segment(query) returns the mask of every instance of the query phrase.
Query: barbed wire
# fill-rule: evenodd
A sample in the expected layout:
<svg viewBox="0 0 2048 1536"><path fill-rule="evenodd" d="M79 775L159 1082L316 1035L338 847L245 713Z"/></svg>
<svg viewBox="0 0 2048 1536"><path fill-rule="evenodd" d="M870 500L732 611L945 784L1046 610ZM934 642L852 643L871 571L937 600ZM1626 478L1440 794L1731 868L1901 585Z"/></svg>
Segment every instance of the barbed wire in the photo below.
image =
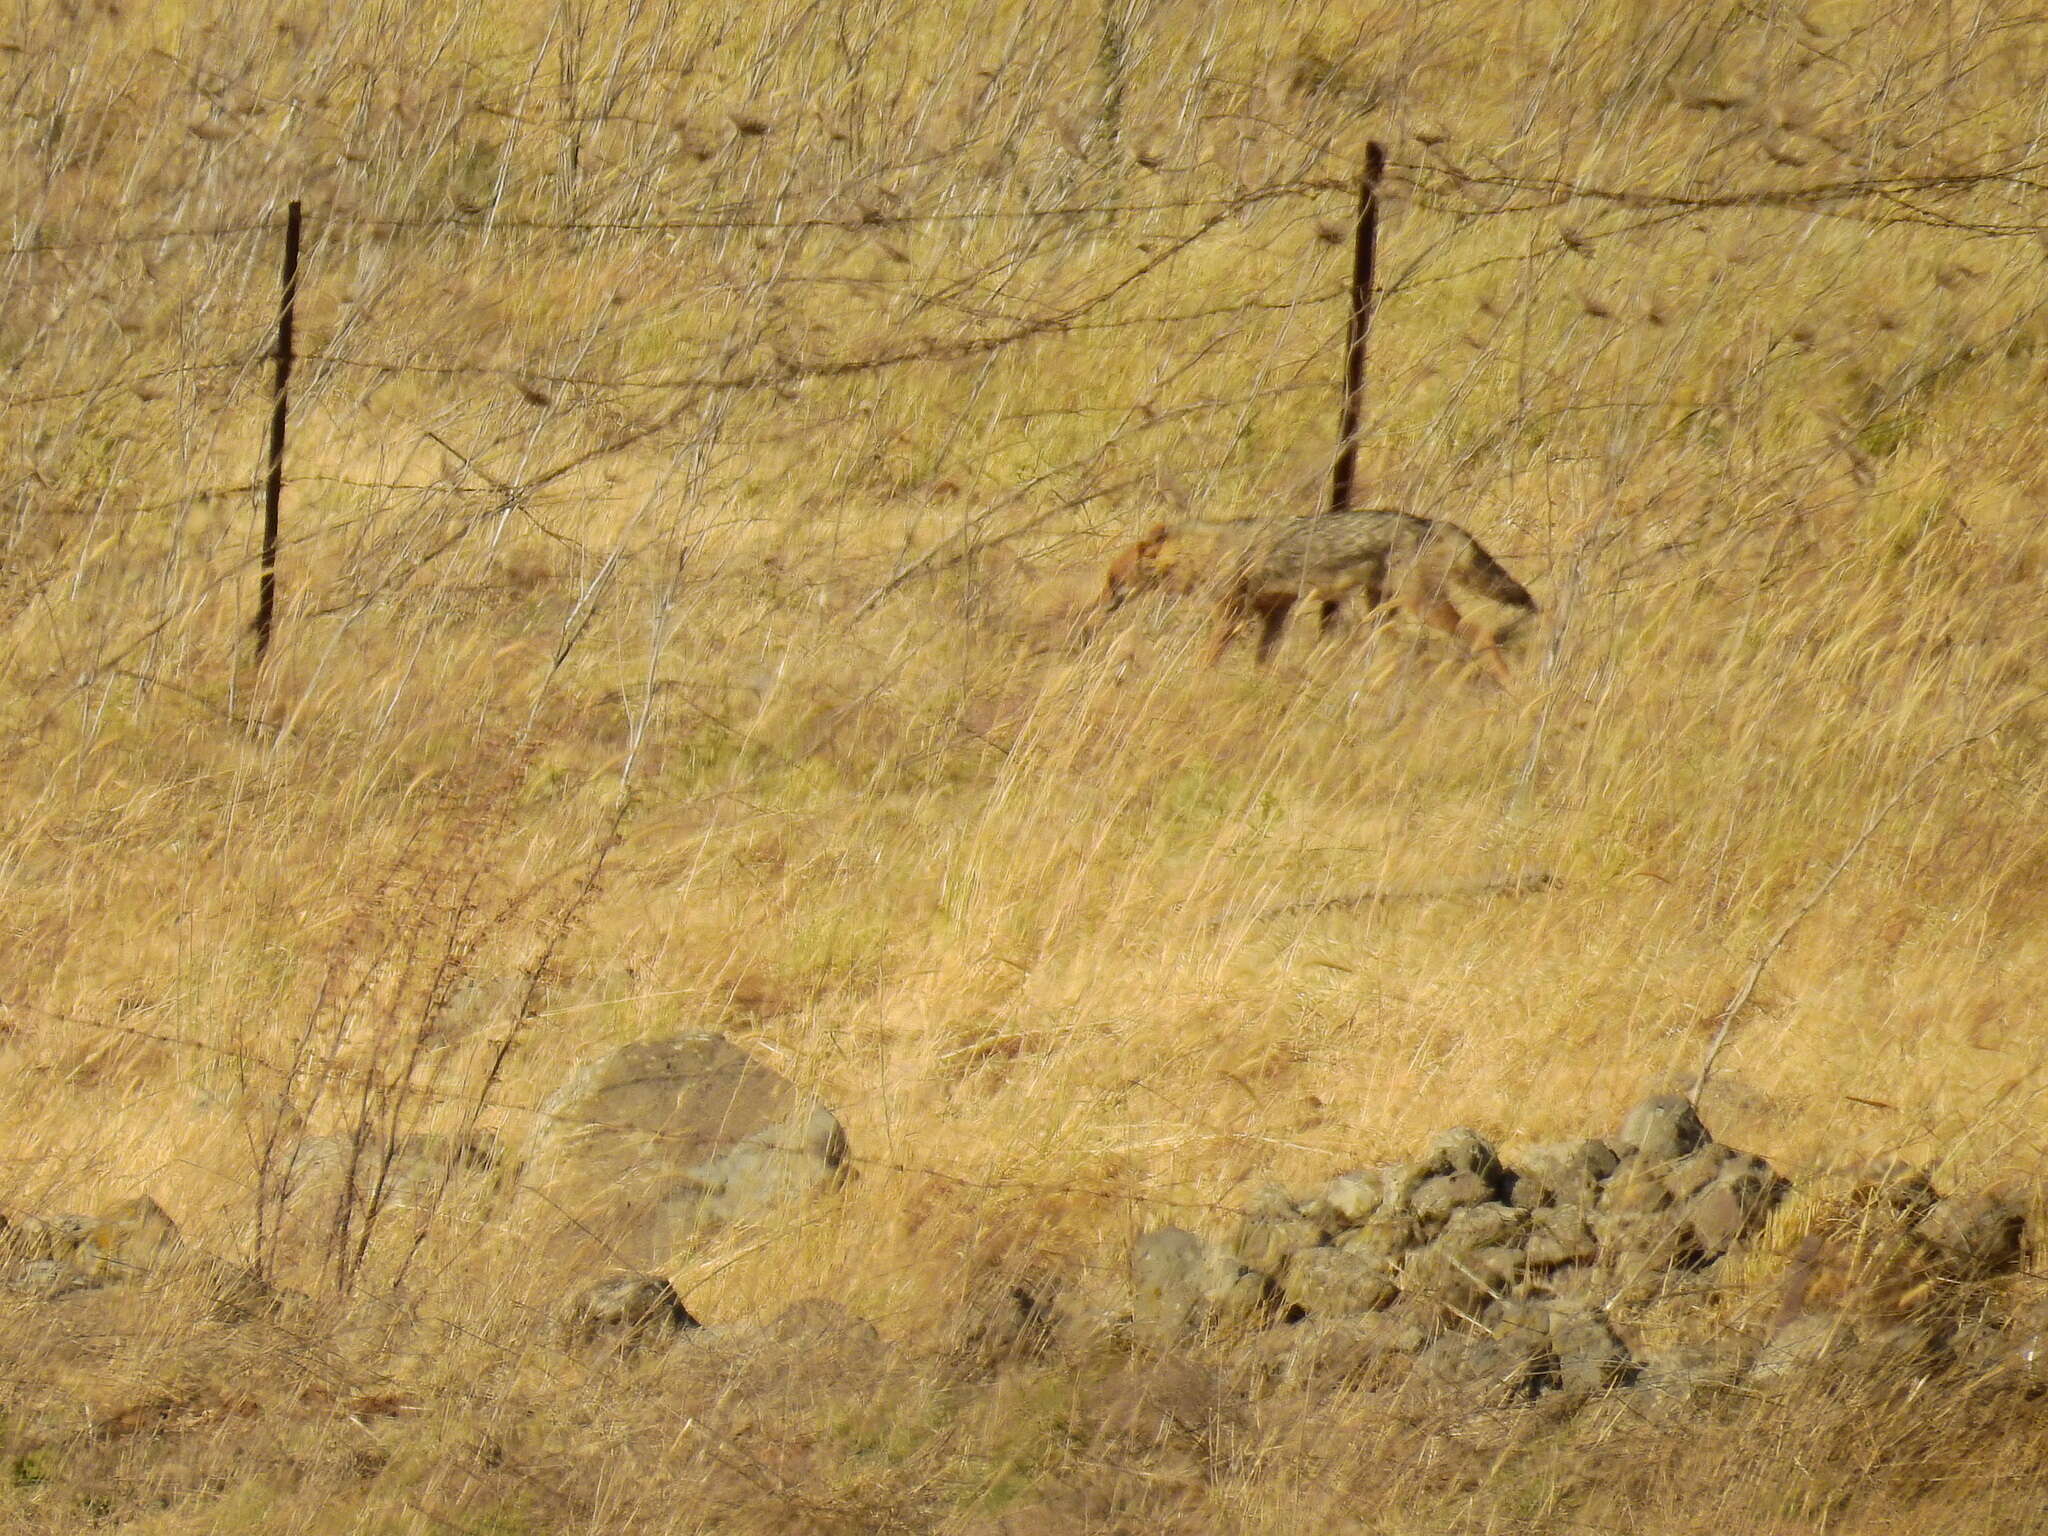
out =
<svg viewBox="0 0 2048 1536"><path fill-rule="evenodd" d="M2011 166L1964 172L1906 173L1815 181L1793 186L1738 187L1713 192L1654 185L1629 186L1498 170L1478 171L1441 159L1389 162L1389 169L1432 209L1448 189L1487 189L1530 195L1535 202L1455 208L1460 213L1490 216L1544 212L1574 201L1701 212L1770 209L1805 212L1867 198L1903 208L1912 220L1995 237L2048 233L2048 218L2036 223L1992 223L1960 219L1904 201L1912 196L2003 187L2048 199L2048 160L2025 160ZM932 225L1022 223L1240 208L1262 202L1350 193L1356 184L1343 177L1313 176L1184 198L1055 202L1041 206L889 210L861 204L846 212L759 216L742 208L672 218L622 219L552 219L503 215L489 209L438 215L390 215L340 210L311 211L314 223L332 231L650 236L727 231L800 233L815 230L852 231ZM282 211L258 218L0 245L0 258L184 240L226 238L282 229Z"/></svg>
<svg viewBox="0 0 2048 1536"><path fill-rule="evenodd" d="M1245 298L1229 303L1114 317L1094 314L1102 304L1238 213L1266 203L1349 191L1348 182L1308 176L1226 195L1145 201L1063 202L1043 207L761 218L737 215L637 222L445 217L392 218L346 213L315 213L314 222L331 230L456 232L484 236L509 230L559 234L670 234L687 231L852 229L948 223L1048 220L1204 210L1205 219L1104 292L1072 305L983 334L933 340L861 357L780 357L774 367L681 374L608 374L468 362L440 362L327 351L305 353L304 361L324 367L390 376L498 378L521 386L702 394L772 389L922 363L958 361L1052 333L1184 324L1329 301L1336 287L1284 299ZM1914 223L1979 237L2048 236L2048 224L1970 218L1927 208L1911 197L2002 187L2048 198L2048 182L2034 178L2048 161L2032 160L1993 170L1836 179L1797 186L1700 192L1498 172L1478 173L1445 163L1397 163L1425 205L1477 217L1546 211L1579 199L1644 210L1645 218L1610 229L1577 232L1539 249L1486 258L1449 272L1422 273L1421 258L1384 286L1384 296L1449 282L1501 265L1519 265L1695 214L1761 208L1858 217L1879 224ZM190 376L247 371L263 359L263 343L253 339L233 357L177 364L75 386L0 395L0 410L58 403ZM0 248L5 256L179 239L229 238L281 228L280 218L153 230ZM1472 187L1529 194L1538 200L1514 206L1455 206L1449 196ZM1887 209L1851 215L1841 205L1871 200Z"/></svg>

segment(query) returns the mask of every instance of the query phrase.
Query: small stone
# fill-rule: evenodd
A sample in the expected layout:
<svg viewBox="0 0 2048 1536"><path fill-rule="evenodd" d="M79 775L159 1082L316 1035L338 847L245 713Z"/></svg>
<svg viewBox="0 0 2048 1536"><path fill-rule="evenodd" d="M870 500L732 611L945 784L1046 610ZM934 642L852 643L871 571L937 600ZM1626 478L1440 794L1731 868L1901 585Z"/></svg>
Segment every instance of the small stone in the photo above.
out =
<svg viewBox="0 0 2048 1536"><path fill-rule="evenodd" d="M1712 1183L1729 1160L1740 1155L1720 1144L1708 1142L1681 1157L1661 1170L1661 1182L1674 1203L1686 1201Z"/></svg>
<svg viewBox="0 0 2048 1536"><path fill-rule="evenodd" d="M1327 1223L1331 1230L1359 1226L1379 1210L1386 1197L1386 1181L1380 1171L1360 1169L1340 1174L1331 1179L1302 1212L1311 1219Z"/></svg>
<svg viewBox="0 0 2048 1536"><path fill-rule="evenodd" d="M1433 1172L1440 1174L1472 1174L1485 1181L1491 1191L1497 1194L1503 1189L1504 1172L1494 1146L1469 1128L1458 1127L1437 1134L1430 1142L1426 1159Z"/></svg>
<svg viewBox="0 0 2048 1536"><path fill-rule="evenodd" d="M1292 1254L1280 1279L1285 1299L1314 1318L1347 1317L1378 1311L1392 1303L1400 1291L1391 1267L1352 1251L1333 1247L1319 1247Z"/></svg>
<svg viewBox="0 0 2048 1536"><path fill-rule="evenodd" d="M1518 1206L1533 1208L1548 1205L1593 1205L1598 1199L1601 1182L1615 1170L1619 1160L1611 1147L1596 1139L1531 1147L1521 1154L1514 1173L1511 1200Z"/></svg>
<svg viewBox="0 0 2048 1536"><path fill-rule="evenodd" d="M1590 1394L1626 1384L1633 1374L1634 1361L1630 1351L1613 1329L1603 1311L1553 1312L1550 1321L1551 1349L1557 1360L1558 1382L1562 1389L1570 1393Z"/></svg>
<svg viewBox="0 0 2048 1536"><path fill-rule="evenodd" d="M1635 1150L1641 1161L1647 1164L1670 1163L1696 1150L1711 1139L1691 1102L1682 1096L1667 1094L1648 1098L1630 1111L1621 1130L1619 1140Z"/></svg>
<svg viewBox="0 0 2048 1536"><path fill-rule="evenodd" d="M1599 1246L1583 1211L1575 1206L1554 1206L1539 1209L1532 1213L1524 1250L1528 1267L1532 1270L1542 1270L1591 1261L1598 1257Z"/></svg>
<svg viewBox="0 0 2048 1536"><path fill-rule="evenodd" d="M1499 1337L1456 1333L1443 1334L1420 1353L1415 1362L1416 1378L1424 1385L1458 1397L1469 1397L1488 1407L1535 1398L1553 1377L1555 1362L1543 1340L1525 1330L1516 1330L1512 1335Z"/></svg>
<svg viewBox="0 0 2048 1536"><path fill-rule="evenodd" d="M1460 1171L1430 1177L1416 1186L1408 1202L1409 1208L1416 1218L1425 1223L1440 1223L1448 1220L1454 1210L1464 1207L1493 1202L1496 1192L1494 1185L1480 1175L1469 1171Z"/></svg>
<svg viewBox="0 0 2048 1536"><path fill-rule="evenodd" d="M1916 1224L1916 1233L1940 1252L1943 1269L1954 1279L1973 1282L2019 1271L2025 1264L2025 1211L2015 1198L2003 1192L1987 1192L1972 1196L1951 1196L1932 1205Z"/></svg>
<svg viewBox="0 0 2048 1536"><path fill-rule="evenodd" d="M562 1315L563 1330L572 1344L586 1344L608 1339L625 1346L638 1345L699 1327L697 1320L688 1312L666 1277L646 1274L624 1273L600 1277L570 1299Z"/></svg>
<svg viewBox="0 0 2048 1536"><path fill-rule="evenodd" d="M1270 1274L1277 1274L1291 1254L1317 1246L1325 1240L1325 1230L1318 1222L1308 1219L1283 1188L1270 1184L1253 1197L1230 1244L1233 1252L1248 1267Z"/></svg>

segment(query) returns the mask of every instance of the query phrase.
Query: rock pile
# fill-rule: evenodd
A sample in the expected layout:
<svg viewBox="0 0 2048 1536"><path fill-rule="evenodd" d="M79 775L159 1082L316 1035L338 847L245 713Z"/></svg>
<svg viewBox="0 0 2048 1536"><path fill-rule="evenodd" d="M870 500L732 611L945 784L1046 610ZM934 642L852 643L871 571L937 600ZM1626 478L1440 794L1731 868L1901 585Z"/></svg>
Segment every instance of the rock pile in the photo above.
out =
<svg viewBox="0 0 2048 1536"><path fill-rule="evenodd" d="M1172 1227L1145 1234L1133 1250L1134 1329L1155 1346L1218 1330L1269 1330L1261 1341L1287 1369L1340 1370L1367 1377L1409 1372L1430 1383L1483 1389L1505 1400L1698 1374L1699 1337L1713 1339L1711 1367L1725 1378L1824 1358L1875 1339L1909 1336L1923 1351L1954 1335L1972 1285L1978 1286L1977 1324L1989 1316L1983 1285L2022 1267L2024 1215L2009 1197L1940 1198L1923 1177L1892 1169L1819 1184L1813 1197L1791 1198L1791 1183L1762 1159L1715 1142L1687 1099L1664 1095L1637 1106L1614 1138L1531 1147L1509 1165L1472 1130L1442 1132L1418 1159L1341 1173L1305 1196L1271 1185L1254 1199L1224 1245ZM1854 1322L1875 1307L1883 1324Z"/></svg>
<svg viewBox="0 0 2048 1536"><path fill-rule="evenodd" d="M63 1214L45 1220L26 1216L0 1217L0 1291L40 1301L54 1301L112 1289L174 1281L196 1286L208 1297L214 1317L233 1321L270 1309L277 1298L263 1279L241 1265L213 1257L186 1244L176 1222L147 1194L113 1204L93 1215Z"/></svg>

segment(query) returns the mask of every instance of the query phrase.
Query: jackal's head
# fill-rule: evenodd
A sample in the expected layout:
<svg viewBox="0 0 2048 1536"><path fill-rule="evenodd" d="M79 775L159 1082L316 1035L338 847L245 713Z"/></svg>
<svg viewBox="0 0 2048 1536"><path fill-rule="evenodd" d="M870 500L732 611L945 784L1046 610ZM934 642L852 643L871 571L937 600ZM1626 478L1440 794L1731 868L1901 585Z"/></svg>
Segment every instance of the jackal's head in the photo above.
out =
<svg viewBox="0 0 2048 1536"><path fill-rule="evenodd" d="M1114 609L1128 597L1145 591L1163 588L1179 591L1186 590L1190 579L1190 565L1185 543L1168 524L1160 523L1154 525L1142 538L1119 554L1107 570L1102 602L1107 609Z"/></svg>

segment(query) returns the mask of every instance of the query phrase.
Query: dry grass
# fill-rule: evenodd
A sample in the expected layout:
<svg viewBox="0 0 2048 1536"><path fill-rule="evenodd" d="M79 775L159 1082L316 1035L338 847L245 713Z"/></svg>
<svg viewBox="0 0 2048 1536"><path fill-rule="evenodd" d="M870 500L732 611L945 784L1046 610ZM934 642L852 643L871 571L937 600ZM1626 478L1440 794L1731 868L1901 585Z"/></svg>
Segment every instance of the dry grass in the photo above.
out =
<svg viewBox="0 0 2048 1536"><path fill-rule="evenodd" d="M1608 1128L1640 1093L1688 1080L1751 963L1817 892L1735 1023L1702 1110L1718 1134L1793 1169L1900 1152L1953 1183L2042 1172L2044 1071L2031 984L2048 962L2044 564L2042 32L2024 8L1686 5L928 7L658 4L247 6L18 6L6 29L8 254L0 316L0 845L5 1205L33 1214L151 1191L202 1245L273 1268L312 1297L292 1323L222 1334L174 1295L6 1314L14 1526L172 1531L2038 1529L2039 1415L2001 1400L1727 1404L1683 1421L1391 1418L1369 1398L1245 1388L1234 1356L1137 1392L1113 1360L973 1376L940 1348L979 1274L1029 1252L1112 1299L1130 1233L1171 1218L1210 1230L1261 1180L1314 1178L1464 1122L1511 1143ZM531 1110L577 1060L638 1033L721 1029L823 1092L849 1126L862 1176L828 1207L672 1259L689 1306L709 1321L765 1318L803 1294L843 1300L900 1346L883 1382L569 1359L537 1320L553 1287L510 1216L295 1239L270 1218L274 1148L300 1128L530 1129ZM1362 485L1478 531L1548 609L1505 697L1435 636L1287 648L1270 674L1188 666L1203 618L1155 604L1089 651L1071 633L1106 551L1163 512L1305 509L1317 497L1332 418L1343 251L1323 237L1370 134L1395 160ZM252 665L253 501L281 201L310 215L279 649ZM1543 891L1483 900L1460 888L1539 871ZM1182 1403L1132 1428L1130 1394Z"/></svg>

